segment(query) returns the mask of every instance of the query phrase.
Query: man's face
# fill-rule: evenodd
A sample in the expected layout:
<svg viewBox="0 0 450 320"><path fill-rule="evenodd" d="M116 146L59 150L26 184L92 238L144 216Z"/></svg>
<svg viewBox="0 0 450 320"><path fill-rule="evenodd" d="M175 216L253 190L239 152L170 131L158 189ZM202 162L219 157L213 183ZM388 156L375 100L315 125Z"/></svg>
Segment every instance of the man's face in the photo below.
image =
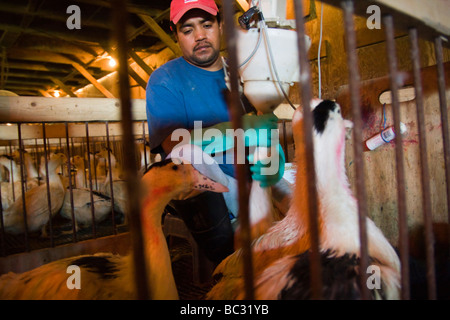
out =
<svg viewBox="0 0 450 320"><path fill-rule="evenodd" d="M185 59L192 64L205 69L217 69L217 66L222 66L219 62L220 52L220 39L222 31L221 25L217 22L216 17L202 10L195 9L187 12L176 25L178 42Z"/></svg>

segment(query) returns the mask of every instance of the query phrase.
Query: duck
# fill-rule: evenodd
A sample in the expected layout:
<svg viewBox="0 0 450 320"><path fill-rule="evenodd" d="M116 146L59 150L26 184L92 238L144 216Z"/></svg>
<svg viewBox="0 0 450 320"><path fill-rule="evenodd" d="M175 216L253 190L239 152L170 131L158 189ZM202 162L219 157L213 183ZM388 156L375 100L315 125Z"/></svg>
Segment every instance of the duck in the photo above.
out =
<svg viewBox="0 0 450 320"><path fill-rule="evenodd" d="M91 190L84 188L72 188L73 205L76 231L79 229L78 224L82 224L84 228L91 226L93 222L93 215L92 210L94 210L94 218L97 223L105 220L111 212L112 208L111 202L111 198L105 196L98 192L92 191L92 200L91 197ZM67 219L72 219L72 208L70 191L68 190L65 194L63 204L60 210L60 215ZM91 209L93 205L94 209Z"/></svg>
<svg viewBox="0 0 450 320"><path fill-rule="evenodd" d="M25 204L27 219L28 232L33 232L41 230L43 236L47 236L46 229L46 225L49 220L49 214L47 190L47 183L34 187L25 193ZM53 155L48 162L48 166L49 178L48 176L51 205L51 216L53 217L60 209L63 203L65 192L65 187L57 171L57 170L66 159L65 154L59 153ZM25 232L23 206L23 197L19 197L10 207L3 211L4 228L7 233L14 234L21 234Z"/></svg>
<svg viewBox="0 0 450 320"><path fill-rule="evenodd" d="M135 286L133 259L132 253L124 256L108 253L98 253L93 255L84 255L57 260L21 274L11 272L0 276L0 299L79 299L83 300L102 299L137 299L137 292ZM194 189L221 192L228 192L227 188L201 174L190 164L174 158L155 163L141 179L141 213L146 271L150 298L157 300L169 299L174 300L179 298L172 270L170 256L166 240L162 228L162 215L166 206L171 199ZM67 285L69 276L67 272L69 266L75 266L79 268L80 276L80 290Z"/></svg>
<svg viewBox="0 0 450 320"><path fill-rule="evenodd" d="M328 99L312 104L313 122L314 156L317 181L320 259L323 267L322 274L323 283L322 294L323 299L361 299L359 260L360 247L359 240L357 201L352 194L345 170L345 147L346 127L351 127L351 122L343 119L340 106L335 102ZM296 153L295 157L297 170L292 204L285 217L252 243L254 278L254 291L256 299L311 299L309 273L310 233L308 229L307 182L305 156L306 152L303 140L303 116L301 110L296 109L293 119L293 129ZM381 286L371 291L371 299L398 299L400 292L400 261L394 249L371 219L366 218L369 260L371 264L379 268L381 277ZM244 299L241 249L237 250L221 262L214 272L216 282L206 296L207 299Z"/></svg>
<svg viewBox="0 0 450 320"><path fill-rule="evenodd" d="M154 163L156 162L160 162L162 159L161 154L157 154L151 153L150 149L147 144L147 141L142 142L141 139L138 141L136 141L137 148L139 152L140 164L139 170L138 171L140 176L142 176L145 171Z"/></svg>
<svg viewBox="0 0 450 320"><path fill-rule="evenodd" d="M20 167L11 156L4 155L0 157L0 165L5 168L8 172L8 181L1 181L1 193L2 209L5 210L18 199L21 197L22 193L21 172Z"/></svg>
<svg viewBox="0 0 450 320"><path fill-rule="evenodd" d="M126 186L126 182L124 179L124 175L117 161L115 156L111 150L103 149L96 155L99 160L105 161L107 167L106 170L106 175L102 182L99 183L99 192L104 195L114 200L114 208L118 208L116 209L125 216L125 220L124 224L128 223L127 222L127 203ZM108 163L111 167L111 175L110 172L109 167ZM109 154L110 163L108 158ZM111 183L112 185L112 192L111 189Z"/></svg>
<svg viewBox="0 0 450 320"><path fill-rule="evenodd" d="M35 166L33 162L33 160L29 152L24 149L17 149L14 153L14 158L19 160L20 163L20 157L22 153L23 157L23 158L26 175L24 176L26 183L25 182L26 187L26 190L28 190L39 185L42 179L39 175L38 171Z"/></svg>
<svg viewBox="0 0 450 320"><path fill-rule="evenodd" d="M99 164L102 163L102 165L106 171L106 175L101 187L103 191L110 188L110 181L123 181L124 175L117 161L115 156L112 151L113 150L107 149L103 149L96 155L99 160Z"/></svg>
<svg viewBox="0 0 450 320"><path fill-rule="evenodd" d="M86 173L85 162L84 158L79 155L76 155L72 157L72 162L74 167L76 171L75 178L75 184L76 188L87 188L88 184L86 180Z"/></svg>
<svg viewBox="0 0 450 320"><path fill-rule="evenodd" d="M91 190L87 188L85 170L84 159L78 155L72 156L72 163L76 169L75 182L76 187L71 190L68 189L65 195L63 204L60 210L60 215L67 219L72 220L72 202L73 204L74 221L76 230L79 230L79 224L83 224L83 227L88 227L92 225L94 215L95 222L100 222L106 219L111 212L112 209L111 198L93 190L91 199Z"/></svg>

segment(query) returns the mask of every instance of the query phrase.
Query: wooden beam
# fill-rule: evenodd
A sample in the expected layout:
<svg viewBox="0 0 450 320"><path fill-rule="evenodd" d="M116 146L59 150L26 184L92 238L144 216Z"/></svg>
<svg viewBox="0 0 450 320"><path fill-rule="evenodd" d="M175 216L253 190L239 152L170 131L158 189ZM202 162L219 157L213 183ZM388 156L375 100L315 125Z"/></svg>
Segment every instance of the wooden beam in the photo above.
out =
<svg viewBox="0 0 450 320"><path fill-rule="evenodd" d="M21 135L24 145L43 145L43 130L41 125L23 123L21 127ZM3 142L18 140L18 134L17 125L8 125L0 124L0 146L7 145L9 144ZM57 139L65 137L65 123L53 123L46 127L46 139ZM86 128L85 123L68 123L69 138L86 138ZM104 122L91 122L88 124L89 128L89 137L106 137L106 126ZM123 133L120 122L108 122L108 133L110 137L114 136L119 137L123 135ZM144 129L146 136L148 133L148 125L143 126L141 121L133 122L133 132L142 136ZM58 98L62 100L69 98ZM39 139L36 142L35 139ZM57 144L60 141L56 141Z"/></svg>
<svg viewBox="0 0 450 320"><path fill-rule="evenodd" d="M75 56L82 62L85 64L98 56L98 52L91 46L80 46L72 42L72 43L62 39L48 37L38 36L29 36L25 37L22 37L18 45L21 49L32 50L39 50ZM101 51L101 48L97 46L97 50Z"/></svg>
<svg viewBox="0 0 450 320"><path fill-rule="evenodd" d="M120 110L120 102L118 99L102 98L72 98L68 97L64 98L28 97L0 97L0 118L2 122L51 122L66 121L69 119L74 122L79 121L121 121ZM132 99L133 107L133 120L146 120L146 103L145 99Z"/></svg>
<svg viewBox="0 0 450 320"><path fill-rule="evenodd" d="M34 63L20 62L9 61L8 64L9 69L21 69L37 71L50 72L66 73L70 72L70 70L65 68L57 67L53 65L49 64L47 65L38 63Z"/></svg>
<svg viewBox="0 0 450 320"><path fill-rule="evenodd" d="M7 53L8 59L21 60L46 62L66 64L72 64L72 61L70 59L59 54L41 50L29 50L17 48L8 48Z"/></svg>
<svg viewBox="0 0 450 320"><path fill-rule="evenodd" d="M40 92L43 97L47 97L51 98L52 97L47 91L39 89L38 91Z"/></svg>
<svg viewBox="0 0 450 320"><path fill-rule="evenodd" d="M138 54L131 49L130 49L128 53L131 58L149 75L151 75L154 70L141 59Z"/></svg>
<svg viewBox="0 0 450 320"><path fill-rule="evenodd" d="M71 91L62 81L57 78L53 77L51 77L51 79L55 84L59 86L61 90L62 90L66 93L71 97L77 97L76 94Z"/></svg>
<svg viewBox="0 0 450 320"><path fill-rule="evenodd" d="M151 30L156 33L161 40L163 42L173 51L176 56L180 56L182 55L181 50L176 42L175 43L172 39L159 25L151 16L142 14L138 14L138 15L143 22L148 25Z"/></svg>
<svg viewBox="0 0 450 320"><path fill-rule="evenodd" d="M98 89L105 97L110 98L115 98L113 94L109 91L94 78L84 67L79 64L75 62L71 62L72 66L94 85L94 87Z"/></svg>
<svg viewBox="0 0 450 320"><path fill-rule="evenodd" d="M128 71L129 75L143 88L146 89L147 83L144 79L142 79L136 71L128 65Z"/></svg>
<svg viewBox="0 0 450 320"><path fill-rule="evenodd" d="M128 67L128 72L129 74L136 82L138 84L145 89L146 89L147 82L143 79L140 76L129 64ZM109 47L106 47L105 49L111 57L112 57L117 60L117 51Z"/></svg>
<svg viewBox="0 0 450 320"><path fill-rule="evenodd" d="M0 24L0 30L7 30L12 33L20 33L58 38L75 42L80 42L85 43L91 45L97 45L101 42L108 38L109 32L105 30L93 29L93 32L73 33L68 33L65 24L63 28L57 29L45 29L26 28L16 25L2 21Z"/></svg>

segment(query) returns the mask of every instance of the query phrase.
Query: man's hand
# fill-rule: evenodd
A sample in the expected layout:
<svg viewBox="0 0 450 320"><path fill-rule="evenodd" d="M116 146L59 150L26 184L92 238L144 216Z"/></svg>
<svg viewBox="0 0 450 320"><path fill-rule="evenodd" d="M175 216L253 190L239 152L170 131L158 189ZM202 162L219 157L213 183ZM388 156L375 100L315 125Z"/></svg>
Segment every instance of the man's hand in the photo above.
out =
<svg viewBox="0 0 450 320"><path fill-rule="evenodd" d="M271 148L271 151L277 154L271 154L269 158L271 160L265 164L261 160L257 160L256 163L252 164L250 168L252 175L252 179L260 182L260 187L269 187L274 185L283 178L285 167L285 156L283 150L279 144L278 144L277 148ZM254 162L253 155L249 155L249 162ZM278 164L273 162L274 158L278 160Z"/></svg>

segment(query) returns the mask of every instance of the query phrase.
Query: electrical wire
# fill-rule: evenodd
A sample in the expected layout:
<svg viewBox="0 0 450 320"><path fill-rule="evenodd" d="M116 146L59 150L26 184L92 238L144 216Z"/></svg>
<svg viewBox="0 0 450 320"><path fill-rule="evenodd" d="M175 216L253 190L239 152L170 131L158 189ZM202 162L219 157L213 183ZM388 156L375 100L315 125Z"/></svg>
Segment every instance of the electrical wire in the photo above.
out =
<svg viewBox="0 0 450 320"><path fill-rule="evenodd" d="M262 37L262 33L264 33L269 55L269 60L272 71L276 78L277 83L284 97L291 107L295 110L297 110L293 104L290 100L282 85L282 83L278 74L276 66L274 62L275 61L273 55L267 30L268 28L265 22L263 15L261 14L262 19L258 23L258 27L259 33L257 43L251 54L240 64L239 68L245 65L254 55L260 46ZM255 2L254 0L252 2L252 6L257 6L262 13L262 10L260 1Z"/></svg>
<svg viewBox="0 0 450 320"><path fill-rule="evenodd" d="M240 68L245 65L245 64L249 62L249 61L254 55L258 49L260 45L262 37L261 32L262 31L258 28L259 30L257 43L251 54L240 64L238 68Z"/></svg>
<svg viewBox="0 0 450 320"><path fill-rule="evenodd" d="M282 84L277 71L274 61L275 61L272 52L268 34L267 29L268 28L263 19L261 22L267 44L271 65L273 73L274 73L277 80L277 83L285 98L293 109L296 110L295 106L293 104L290 100L287 94L282 86Z"/></svg>

